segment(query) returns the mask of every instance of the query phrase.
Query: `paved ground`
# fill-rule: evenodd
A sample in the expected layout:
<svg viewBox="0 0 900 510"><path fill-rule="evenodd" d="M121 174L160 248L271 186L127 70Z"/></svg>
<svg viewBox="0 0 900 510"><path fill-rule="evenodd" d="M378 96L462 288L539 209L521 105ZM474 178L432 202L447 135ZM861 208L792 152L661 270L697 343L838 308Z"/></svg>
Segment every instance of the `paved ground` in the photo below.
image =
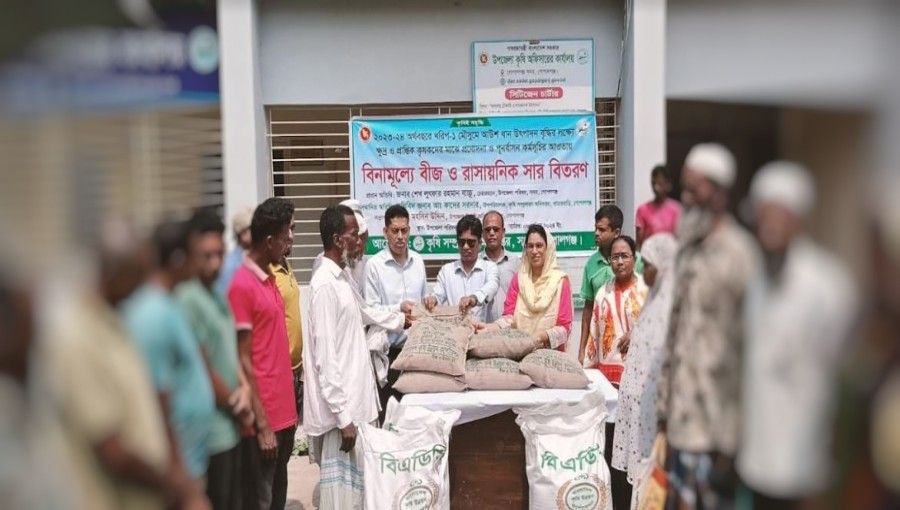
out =
<svg viewBox="0 0 900 510"><path fill-rule="evenodd" d="M311 510L315 508L312 503L313 499L313 491L319 478L319 471L318 466L309 464L309 456L297 457L293 456L288 465L288 480L287 501L286 510Z"/></svg>

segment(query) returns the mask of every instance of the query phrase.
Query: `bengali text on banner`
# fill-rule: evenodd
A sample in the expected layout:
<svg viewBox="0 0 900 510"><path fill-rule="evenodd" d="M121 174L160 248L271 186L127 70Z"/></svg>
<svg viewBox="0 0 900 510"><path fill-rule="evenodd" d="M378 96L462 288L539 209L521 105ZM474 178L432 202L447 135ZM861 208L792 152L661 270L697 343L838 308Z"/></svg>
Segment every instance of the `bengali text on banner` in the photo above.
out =
<svg viewBox="0 0 900 510"><path fill-rule="evenodd" d="M521 253L524 232L528 225L539 222L555 234L559 256L584 256L594 251L593 216L597 207L597 149L595 119L591 113L492 116L440 116L384 118L355 118L351 120L351 194L362 203L370 234L368 253L384 248L384 212L392 204L403 204L410 212L410 246L427 258L449 258L456 253L455 225L466 213L481 216L492 209L505 215L508 249Z"/></svg>

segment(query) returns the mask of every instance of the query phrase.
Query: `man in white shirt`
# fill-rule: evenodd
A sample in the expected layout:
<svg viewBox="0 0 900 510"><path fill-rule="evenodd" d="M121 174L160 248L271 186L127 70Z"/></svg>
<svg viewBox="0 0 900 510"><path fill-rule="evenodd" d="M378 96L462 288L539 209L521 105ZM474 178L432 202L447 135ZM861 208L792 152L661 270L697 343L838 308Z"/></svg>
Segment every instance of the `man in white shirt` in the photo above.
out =
<svg viewBox="0 0 900 510"><path fill-rule="evenodd" d="M408 241L410 232L409 214L406 208L401 205L393 205L386 210L384 234L388 245L381 251L370 258L366 266L366 283L364 295L367 302L373 306L386 306L394 311L411 312L412 303L420 303L425 296L427 287L425 266L422 258L418 253L409 249ZM389 336L392 348L401 348L406 338L405 332Z"/></svg>
<svg viewBox="0 0 900 510"><path fill-rule="evenodd" d="M433 294L425 298L424 303L427 309L431 310L437 305L458 304L461 314L469 313L476 322L487 322L487 303L494 298L499 288L499 278L497 266L492 262L479 259L479 254L482 238L482 223L475 215L466 215L457 222L457 243L460 256L459 260L445 264L439 272Z"/></svg>
<svg viewBox="0 0 900 510"><path fill-rule="evenodd" d="M387 307L390 311L400 311L407 315L411 314L414 303L421 303L427 292L426 272L423 260L419 254L409 249L408 241L410 231L409 214L406 208L401 205L393 205L386 210L384 234L388 245L381 251L371 257L366 265L366 283L364 295L367 303L371 306ZM388 333L389 349L388 358L391 365L399 354L406 339L407 331L393 331ZM393 386L399 375L398 371L390 370L386 384L378 391L382 409L386 408L387 401L393 392Z"/></svg>
<svg viewBox="0 0 900 510"><path fill-rule="evenodd" d="M365 338L362 319L351 277L344 268L350 265L359 248L359 229L353 210L341 205L325 209L320 220L320 231L325 255L322 265L310 283L311 300L310 341L303 353L306 376L304 391L304 427L310 438L311 460L320 466L319 509L363 509L363 454L361 445L357 445L357 424L374 423L378 415L376 386Z"/></svg>
<svg viewBox="0 0 900 510"><path fill-rule="evenodd" d="M506 296L514 275L519 272L521 260L518 255L505 251L505 223L502 214L497 211L490 211L484 215L483 221L485 252L480 256L484 260L491 261L497 265L499 277L499 289L495 296L487 302L487 313L485 322L490 323L500 319L503 315Z"/></svg>
<svg viewBox="0 0 900 510"><path fill-rule="evenodd" d="M810 499L826 488L829 463L829 444L831 436L833 384L843 344L849 338L856 307L856 292L845 266L803 234L803 221L813 208L815 191L812 179L804 168L797 164L781 161L765 165L754 177L750 194L753 209L757 241L764 255L764 265L750 282L745 303L741 438L736 467L744 483L752 490L755 508L797 508L801 501Z"/></svg>

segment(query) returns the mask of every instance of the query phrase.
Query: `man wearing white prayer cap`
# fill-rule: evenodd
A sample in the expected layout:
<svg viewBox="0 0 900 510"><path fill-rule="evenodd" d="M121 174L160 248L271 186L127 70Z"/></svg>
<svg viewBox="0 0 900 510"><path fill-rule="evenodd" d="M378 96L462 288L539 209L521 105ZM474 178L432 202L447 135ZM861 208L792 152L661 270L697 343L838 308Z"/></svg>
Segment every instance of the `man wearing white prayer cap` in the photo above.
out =
<svg viewBox="0 0 900 510"><path fill-rule="evenodd" d="M365 256L365 249L368 238L368 229L366 219L362 211L359 201L355 199L348 199L341 202L339 205L343 205L348 207L353 211L359 226L360 245L360 250L356 257L352 263L348 263L347 268L354 279L361 296L364 296L365 278L365 266L368 257ZM312 268L311 278L322 263L325 252L320 252L317 256L313 263Z"/></svg>
<svg viewBox="0 0 900 510"><path fill-rule="evenodd" d="M685 207L685 214L680 226L679 235L682 241L701 240L714 228L714 223L727 217L728 196L736 177L736 164L733 155L722 145L709 143L695 145L686 157L682 173L682 200Z"/></svg>
<svg viewBox="0 0 900 510"><path fill-rule="evenodd" d="M670 496L690 507L727 508L733 504L735 487L732 465L738 442L741 353L743 302L746 287L758 264L758 251L751 235L739 225L728 211L729 192L736 179L735 157L724 147L717 144L700 144L692 148L685 161L682 176L682 200L685 210L678 232L680 246L676 264L676 283L669 333L663 355L663 365L658 396L659 429L666 434L671 450Z"/></svg>
<svg viewBox="0 0 900 510"><path fill-rule="evenodd" d="M763 254L763 263L748 287L745 309L741 436L737 468L743 482L753 491L754 508L791 508L818 495L827 486L832 416L832 389L841 357L841 345L849 336L857 302L854 286L846 267L804 234L804 221L815 205L815 184L806 169L794 162L776 161L761 167L752 181L750 194L756 238Z"/></svg>

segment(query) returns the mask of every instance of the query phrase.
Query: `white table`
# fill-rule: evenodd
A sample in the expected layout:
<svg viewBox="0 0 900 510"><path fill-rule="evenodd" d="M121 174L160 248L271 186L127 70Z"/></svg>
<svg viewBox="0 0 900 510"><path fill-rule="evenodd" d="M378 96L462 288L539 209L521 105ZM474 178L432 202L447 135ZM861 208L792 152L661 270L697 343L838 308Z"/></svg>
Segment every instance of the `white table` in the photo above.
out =
<svg viewBox="0 0 900 510"><path fill-rule="evenodd" d="M533 406L554 402L563 402L574 403L580 401L587 393L598 390L604 394L609 415L606 422L615 423L618 392L597 369L586 369L585 372L591 382L588 388L579 390L544 389L533 387L527 390L505 391L490 391L470 390L462 392L434 393L418 393L405 395L400 402L401 406L421 406L435 411L446 410L460 410L462 414L457 422L459 425L496 415L514 407Z"/></svg>

